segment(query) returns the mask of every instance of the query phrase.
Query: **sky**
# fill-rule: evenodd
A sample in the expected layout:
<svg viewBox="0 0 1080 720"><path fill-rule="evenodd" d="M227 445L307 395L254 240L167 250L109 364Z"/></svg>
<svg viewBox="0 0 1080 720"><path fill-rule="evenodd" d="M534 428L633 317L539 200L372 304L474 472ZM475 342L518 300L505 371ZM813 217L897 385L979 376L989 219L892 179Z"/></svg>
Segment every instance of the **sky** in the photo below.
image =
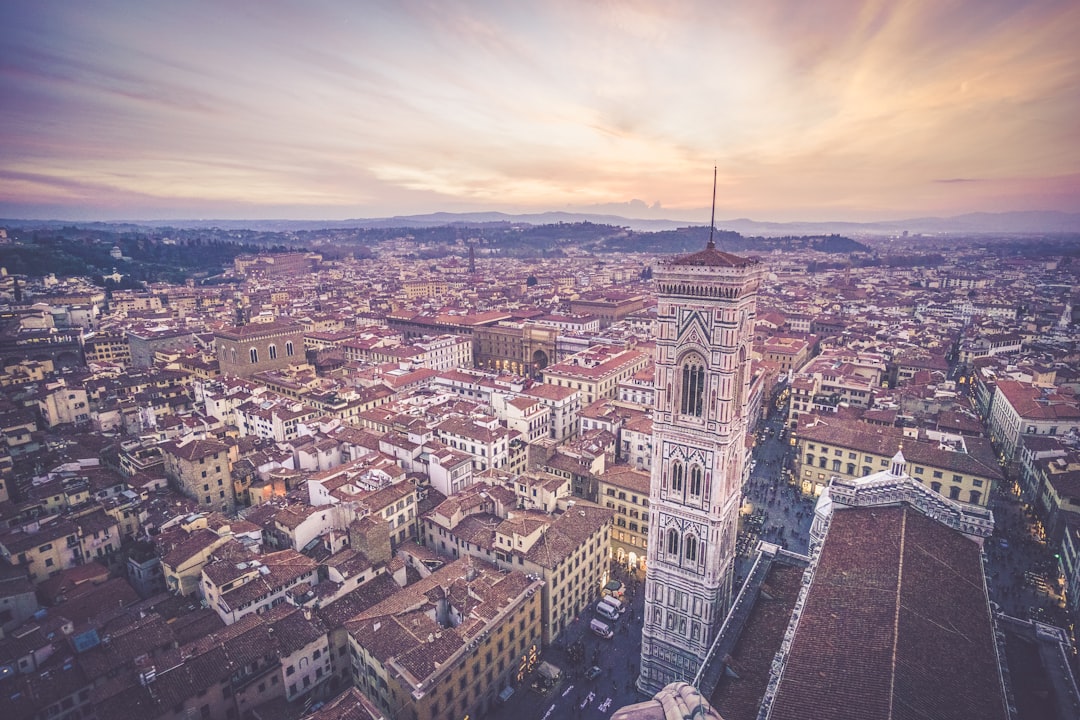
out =
<svg viewBox="0 0 1080 720"><path fill-rule="evenodd" d="M564 210L708 222L714 165L718 174L716 217L767 220L875 220L1013 210L1080 211L1080 6L1076 0L692 1L341 1L27 2L0 0L5 49L0 55L0 217L73 220L245 218L342 219L439 212Z"/></svg>

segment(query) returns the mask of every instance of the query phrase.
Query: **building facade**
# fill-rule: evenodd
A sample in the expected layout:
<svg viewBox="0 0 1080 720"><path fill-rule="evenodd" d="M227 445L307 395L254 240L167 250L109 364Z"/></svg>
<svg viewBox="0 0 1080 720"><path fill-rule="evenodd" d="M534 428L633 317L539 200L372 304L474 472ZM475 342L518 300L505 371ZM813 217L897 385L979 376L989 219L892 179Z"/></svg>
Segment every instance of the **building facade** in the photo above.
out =
<svg viewBox="0 0 1080 720"><path fill-rule="evenodd" d="M302 325L281 321L267 323L255 323L216 332L214 337L217 359L223 374L245 377L267 370L280 370L291 364L302 362L304 358L304 330Z"/></svg>
<svg viewBox="0 0 1080 720"><path fill-rule="evenodd" d="M651 696L671 682L693 678L729 608L733 578L738 511L745 460L746 407L750 389L750 372L757 291L763 272L759 262L718 251L711 240L704 251L659 264L655 272L658 294L653 451L649 504L648 569L639 690Z"/></svg>

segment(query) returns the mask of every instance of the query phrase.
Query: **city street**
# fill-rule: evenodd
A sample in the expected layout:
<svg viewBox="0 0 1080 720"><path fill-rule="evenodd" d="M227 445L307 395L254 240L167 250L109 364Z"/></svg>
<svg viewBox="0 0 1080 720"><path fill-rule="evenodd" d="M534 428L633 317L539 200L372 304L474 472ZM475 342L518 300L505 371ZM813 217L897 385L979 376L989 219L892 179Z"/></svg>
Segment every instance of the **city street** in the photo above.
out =
<svg viewBox="0 0 1080 720"><path fill-rule="evenodd" d="M738 542L737 581L744 577L752 564L758 540L776 543L793 552L806 554L809 544L809 529L812 522L815 499L803 498L800 492L790 483L785 475L786 458L790 448L781 417L774 417L762 423L753 452L753 466L744 493Z"/></svg>
<svg viewBox="0 0 1080 720"><path fill-rule="evenodd" d="M641 629L644 606L644 571L630 575L622 568L613 565L613 577L626 584L624 602L627 608L616 621L603 620L616 632L611 639L600 638L589 630L589 623L596 615L591 604L563 633L554 646L546 649L542 658L562 669L563 675L556 686L541 694L524 683L510 700L487 715L498 720L557 720L563 718L599 719L609 717L615 709L644 699L637 693L634 683L640 658ZM594 665L600 668L600 674L590 680L585 673ZM577 642L583 650L580 655L572 649Z"/></svg>
<svg viewBox="0 0 1080 720"><path fill-rule="evenodd" d="M1036 522L1033 514L1013 495L1002 491L991 506L995 516L995 533L985 544L986 570L990 598L1007 614L1021 619L1034 619L1061 627L1069 627L1071 622L1066 613L1058 575L1058 565Z"/></svg>

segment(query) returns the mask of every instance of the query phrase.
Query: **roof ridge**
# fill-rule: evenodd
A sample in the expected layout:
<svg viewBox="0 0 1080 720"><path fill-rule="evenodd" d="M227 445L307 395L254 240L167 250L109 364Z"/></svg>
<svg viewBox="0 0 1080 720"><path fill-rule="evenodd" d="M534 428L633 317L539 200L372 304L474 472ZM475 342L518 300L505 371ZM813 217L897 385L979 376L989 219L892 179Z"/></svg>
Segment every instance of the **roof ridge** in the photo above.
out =
<svg viewBox="0 0 1080 720"><path fill-rule="evenodd" d="M900 533L900 543L898 553L899 560L896 585L893 636L893 643L890 666L889 694L888 705L888 718L891 720L894 712L895 700L896 673L899 638L899 630L901 603L901 592L903 584L904 556L906 540L906 522L909 510L906 506L902 511Z"/></svg>

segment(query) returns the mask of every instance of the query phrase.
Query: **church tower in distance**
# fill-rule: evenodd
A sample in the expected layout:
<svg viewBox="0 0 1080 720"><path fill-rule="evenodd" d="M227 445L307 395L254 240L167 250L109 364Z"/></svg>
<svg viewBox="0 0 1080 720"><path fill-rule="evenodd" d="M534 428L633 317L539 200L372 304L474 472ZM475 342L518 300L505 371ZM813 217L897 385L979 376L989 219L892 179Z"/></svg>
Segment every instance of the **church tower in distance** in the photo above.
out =
<svg viewBox="0 0 1080 720"><path fill-rule="evenodd" d="M655 396L645 610L638 689L650 696L675 680L692 682L730 607L735 557L735 543L746 452L746 408L750 385L750 365L757 292L764 270L759 262L717 250L711 236L706 249L659 264L654 274L658 295L655 367Z"/></svg>

